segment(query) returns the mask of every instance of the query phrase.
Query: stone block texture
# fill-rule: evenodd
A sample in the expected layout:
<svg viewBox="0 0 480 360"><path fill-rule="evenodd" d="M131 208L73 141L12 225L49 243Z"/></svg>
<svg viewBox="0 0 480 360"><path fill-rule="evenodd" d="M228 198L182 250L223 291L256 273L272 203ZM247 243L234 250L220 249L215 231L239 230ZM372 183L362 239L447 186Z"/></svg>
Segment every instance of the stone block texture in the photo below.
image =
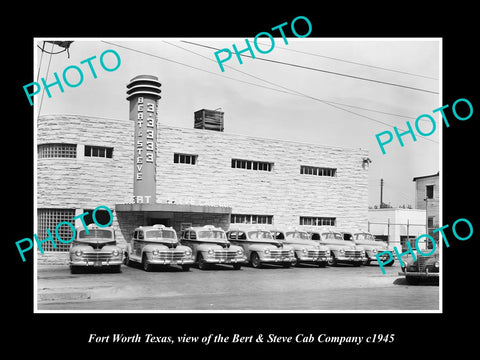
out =
<svg viewBox="0 0 480 360"><path fill-rule="evenodd" d="M253 137L208 130L180 128L163 124L158 122L156 178L157 202L165 203L230 206L233 214L272 215L275 226L299 226L300 216L317 217L336 217L338 228L366 227L368 215L368 171L362 168L363 159L369 156L367 150L317 145ZM127 119L109 119L78 115L46 115L38 118L37 144L62 143L77 144L77 158L40 158L36 162L37 207L48 209L66 208L75 209L93 209L100 205L105 205L112 209L117 239L123 244L136 226L143 225L150 214L115 212L115 204L125 203L133 194L134 146L133 141L134 123ZM191 223L195 226L211 222L226 229L229 225L229 215L190 214L174 213L168 215L175 229L179 231L181 223ZM272 171L262 171L232 168L232 158L273 163ZM113 147L113 158L86 157L83 152L86 145ZM300 174L300 165L338 169L335 177ZM196 165L174 163L174 153L197 155ZM163 217L155 214L156 219Z"/></svg>

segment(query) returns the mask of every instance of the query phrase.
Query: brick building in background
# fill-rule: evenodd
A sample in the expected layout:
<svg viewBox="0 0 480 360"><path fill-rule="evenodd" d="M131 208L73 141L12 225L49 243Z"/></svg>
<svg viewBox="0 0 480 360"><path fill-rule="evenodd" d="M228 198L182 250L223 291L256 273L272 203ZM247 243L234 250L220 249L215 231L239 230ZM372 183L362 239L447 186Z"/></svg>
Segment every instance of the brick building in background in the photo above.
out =
<svg viewBox="0 0 480 360"><path fill-rule="evenodd" d="M130 103L130 119L109 119L78 115L48 115L38 117L37 136L38 155L37 164L37 206L38 222L37 233L40 239L47 238L45 228L53 229L60 221L72 221L73 217L102 205L109 207L114 215L113 226L121 246L136 226L161 223L179 230L190 225L197 226L212 224L227 230L231 223L246 223L297 227L317 225L367 229L368 212L368 154L366 150L317 145L224 133L224 113L212 110L200 110L194 113L195 128L181 128L163 124L157 116L160 83L153 76L138 76L129 83L127 92ZM52 254L39 256L38 260L66 256L69 245L62 245L55 249L44 247ZM68 226L64 226L59 233L66 239L70 238ZM99 210L96 217L103 216ZM81 226L79 218L76 225Z"/></svg>

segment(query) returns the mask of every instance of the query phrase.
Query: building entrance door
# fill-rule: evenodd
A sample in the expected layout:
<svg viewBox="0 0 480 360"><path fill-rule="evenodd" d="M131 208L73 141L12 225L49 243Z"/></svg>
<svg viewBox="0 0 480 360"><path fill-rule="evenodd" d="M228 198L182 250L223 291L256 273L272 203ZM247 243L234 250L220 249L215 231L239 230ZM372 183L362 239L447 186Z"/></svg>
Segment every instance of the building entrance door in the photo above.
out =
<svg viewBox="0 0 480 360"><path fill-rule="evenodd" d="M160 224L169 227L171 226L171 219L167 218L148 218L147 222L149 223L146 225L150 225Z"/></svg>

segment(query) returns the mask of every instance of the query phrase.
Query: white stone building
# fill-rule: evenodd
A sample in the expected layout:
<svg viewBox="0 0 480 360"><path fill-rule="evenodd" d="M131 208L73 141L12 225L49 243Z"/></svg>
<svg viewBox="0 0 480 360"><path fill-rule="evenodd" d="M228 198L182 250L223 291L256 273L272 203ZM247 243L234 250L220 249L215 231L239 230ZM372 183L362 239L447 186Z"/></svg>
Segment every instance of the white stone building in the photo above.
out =
<svg viewBox="0 0 480 360"><path fill-rule="evenodd" d="M212 224L227 229L231 223L256 223L268 225L297 227L319 225L366 228L368 218L368 154L366 150L317 145L230 134L223 132L223 112L222 128L218 131L201 128L181 128L162 124L161 119L155 121L156 134L155 145L155 193L152 197L134 196L135 171L139 161L135 125L130 113L130 119L109 119L78 115L48 115L39 117L37 133L38 154L37 165L37 188L38 238L46 238L45 228L53 229L60 221L72 221L73 217L104 204L113 212L117 240L122 244L136 226L160 223L174 227L177 231L186 226ZM65 245L52 249L46 241L45 250L65 252L69 246ZM69 226L60 229L68 240ZM75 225L82 226L78 219Z"/></svg>

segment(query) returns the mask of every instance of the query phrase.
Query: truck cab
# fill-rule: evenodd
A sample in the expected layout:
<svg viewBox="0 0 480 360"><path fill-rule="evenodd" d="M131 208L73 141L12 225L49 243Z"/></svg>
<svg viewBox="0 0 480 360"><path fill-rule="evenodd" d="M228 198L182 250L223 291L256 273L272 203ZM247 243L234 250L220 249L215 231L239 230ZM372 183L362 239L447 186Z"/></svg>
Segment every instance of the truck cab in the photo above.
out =
<svg viewBox="0 0 480 360"><path fill-rule="evenodd" d="M115 272L121 272L123 249L117 245L113 227L107 227L101 228L94 224L89 224L86 229L82 227L76 229L76 237L70 246L69 255L70 260L69 263L70 270L72 274L77 273L82 269L91 267L96 268L109 269Z"/></svg>
<svg viewBox="0 0 480 360"><path fill-rule="evenodd" d="M152 271L154 267L167 266L180 266L183 271L189 271L190 267L194 262L190 248L181 245L177 238L176 232L173 228L158 224L151 226L140 226L135 229L125 251L125 263L132 266L132 263L140 263L145 271Z"/></svg>

